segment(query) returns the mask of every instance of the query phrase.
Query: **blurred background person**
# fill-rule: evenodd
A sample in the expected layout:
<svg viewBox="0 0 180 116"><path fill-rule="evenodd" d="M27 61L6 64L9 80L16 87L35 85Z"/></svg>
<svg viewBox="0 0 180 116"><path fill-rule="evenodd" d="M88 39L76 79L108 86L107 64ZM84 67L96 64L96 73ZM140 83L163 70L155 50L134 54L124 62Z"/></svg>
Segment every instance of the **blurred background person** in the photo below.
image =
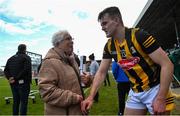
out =
<svg viewBox="0 0 180 116"><path fill-rule="evenodd" d="M89 54L89 59L91 63L90 64L90 74L93 79L99 67L99 65L97 61L96 62L94 54L93 52L90 56ZM94 101L97 102L98 102L99 96L99 92L97 92L94 98Z"/></svg>
<svg viewBox="0 0 180 116"><path fill-rule="evenodd" d="M11 88L13 96L13 115L18 115L20 109L20 115L26 115L27 113L28 98L30 90L30 84L32 79L31 62L31 58L27 55L26 54L26 45L24 44L20 44L18 47L18 52L10 58L8 60L5 67L4 72L4 73L6 77L9 81Z"/></svg>
<svg viewBox="0 0 180 116"><path fill-rule="evenodd" d="M124 114L125 104L126 96L128 95L130 88L130 83L128 78L124 72L118 64L114 61L112 63L112 73L117 83L118 96L119 110L118 115L122 115Z"/></svg>
<svg viewBox="0 0 180 116"><path fill-rule="evenodd" d="M106 76L104 82L104 86L108 86L106 85L110 86L109 73L107 71Z"/></svg>
<svg viewBox="0 0 180 116"><path fill-rule="evenodd" d="M80 60L77 54L73 53L74 55L75 60L77 63L79 68L80 64Z"/></svg>

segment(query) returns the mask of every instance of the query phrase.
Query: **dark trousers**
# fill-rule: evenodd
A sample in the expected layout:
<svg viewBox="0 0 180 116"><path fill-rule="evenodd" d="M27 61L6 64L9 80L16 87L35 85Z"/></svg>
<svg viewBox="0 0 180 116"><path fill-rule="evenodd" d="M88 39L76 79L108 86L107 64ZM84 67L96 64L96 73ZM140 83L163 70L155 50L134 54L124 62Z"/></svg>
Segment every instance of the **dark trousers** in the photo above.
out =
<svg viewBox="0 0 180 116"><path fill-rule="evenodd" d="M30 90L30 84L25 83L23 84L12 84L11 87L12 92L13 96L13 115L18 115L19 113L19 109L20 111L20 115L26 115L27 113L28 98ZM19 107L20 105L20 109Z"/></svg>
<svg viewBox="0 0 180 116"><path fill-rule="evenodd" d="M94 101L97 102L98 102L99 96L99 92L97 92L94 98Z"/></svg>
<svg viewBox="0 0 180 116"><path fill-rule="evenodd" d="M33 79L35 80L35 84L38 85L38 79Z"/></svg>
<svg viewBox="0 0 180 116"><path fill-rule="evenodd" d="M120 82L117 84L118 94L119 108L119 113L117 113L123 115L124 114L125 104L126 99L126 95L128 95L130 88L130 83L128 82Z"/></svg>
<svg viewBox="0 0 180 116"><path fill-rule="evenodd" d="M107 72L106 75L104 82L104 86L106 86L108 84L109 87L110 85L109 74ZM106 83L106 81L107 81L107 82Z"/></svg>

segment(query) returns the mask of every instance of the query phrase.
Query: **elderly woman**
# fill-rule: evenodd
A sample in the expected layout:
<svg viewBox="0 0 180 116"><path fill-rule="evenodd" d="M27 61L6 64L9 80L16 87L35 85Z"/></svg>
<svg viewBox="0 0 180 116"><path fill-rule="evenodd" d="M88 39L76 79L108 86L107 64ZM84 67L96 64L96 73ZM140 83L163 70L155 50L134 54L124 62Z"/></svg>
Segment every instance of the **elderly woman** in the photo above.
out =
<svg viewBox="0 0 180 116"><path fill-rule="evenodd" d="M39 83L39 87L40 93L44 102L45 102L45 112L44 110L45 115L81 115L80 104L83 99L83 92L80 83L80 78L77 63L73 57L73 43L71 35L66 31L60 31L56 33L55 33L53 37L52 38L52 42L54 47L49 50L44 59L39 73L39 79L40 77Z"/></svg>

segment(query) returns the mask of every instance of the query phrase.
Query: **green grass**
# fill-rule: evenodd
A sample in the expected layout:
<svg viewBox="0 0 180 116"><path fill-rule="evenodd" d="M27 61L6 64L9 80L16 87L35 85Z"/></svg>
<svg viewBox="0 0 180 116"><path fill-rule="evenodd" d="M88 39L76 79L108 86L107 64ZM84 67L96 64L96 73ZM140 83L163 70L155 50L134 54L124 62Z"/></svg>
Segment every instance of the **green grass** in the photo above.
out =
<svg viewBox="0 0 180 116"><path fill-rule="evenodd" d="M11 90L7 80L4 78L0 78L0 115L12 115L12 101L13 101L11 98L10 103L11 104L6 104L5 99L4 101L4 97L8 96L12 96ZM43 103L38 93L35 97L36 97L36 102L37 103L33 104L31 99L29 99L28 106L28 115L43 115L43 110L44 108ZM37 90L37 85L36 87L34 82L31 86L31 90Z"/></svg>
<svg viewBox="0 0 180 116"><path fill-rule="evenodd" d="M113 75L110 75L111 86L102 86L99 91L99 101L98 103L94 103L90 111L90 115L116 115L118 111L117 91L116 84L116 83L112 77L111 76ZM12 98L10 104L6 104L5 100L4 99L5 96L12 96L11 92L10 87L6 79L4 78L0 78L0 115L12 115ZM36 96L36 102L34 105L31 100L32 99L29 99L28 110L28 115L43 115L44 109L43 102L40 97L38 93ZM180 100L175 100L176 104L176 108L172 113L173 115L177 115L180 114ZM38 89L37 85L36 87L33 79L33 83L31 87L31 90L35 90ZM89 90L88 92L85 94L88 94Z"/></svg>
<svg viewBox="0 0 180 116"><path fill-rule="evenodd" d="M106 85L108 86L106 86L102 85L99 91L99 99L98 103L95 102L92 107L90 111L90 115L116 115L118 111L118 106L117 91L116 83L112 77L111 78L111 74L110 76L111 86Z"/></svg>
<svg viewBox="0 0 180 116"><path fill-rule="evenodd" d="M97 114L102 115L108 115L112 114L116 115L118 110L117 93L116 84L114 80L110 77L111 84L110 88L109 86L102 86L100 90L99 91L99 101L98 103L94 103L92 108L90 112L91 115ZM5 100L4 99L5 96L12 96L10 87L7 80L4 78L0 78L0 115L12 115L12 98L10 104L6 104ZM36 102L34 105L31 100L32 99L29 99L28 106L28 115L43 115L43 102L40 97L38 93L36 96ZM34 80L33 83L31 86L31 90L34 89L39 89L35 85ZM88 94L88 93L89 92L85 93Z"/></svg>

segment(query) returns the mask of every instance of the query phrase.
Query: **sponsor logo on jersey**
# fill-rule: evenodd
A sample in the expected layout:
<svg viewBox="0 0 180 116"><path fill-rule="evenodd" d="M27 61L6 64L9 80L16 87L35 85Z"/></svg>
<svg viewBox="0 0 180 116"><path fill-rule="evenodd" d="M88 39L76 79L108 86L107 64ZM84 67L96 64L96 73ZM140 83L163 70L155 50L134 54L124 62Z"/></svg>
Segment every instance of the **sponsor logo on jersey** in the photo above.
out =
<svg viewBox="0 0 180 116"><path fill-rule="evenodd" d="M141 60L140 59L139 57L132 57L128 59L123 59L118 62L119 64L122 68L122 69L127 70L129 70L137 64L139 64L137 63Z"/></svg>

